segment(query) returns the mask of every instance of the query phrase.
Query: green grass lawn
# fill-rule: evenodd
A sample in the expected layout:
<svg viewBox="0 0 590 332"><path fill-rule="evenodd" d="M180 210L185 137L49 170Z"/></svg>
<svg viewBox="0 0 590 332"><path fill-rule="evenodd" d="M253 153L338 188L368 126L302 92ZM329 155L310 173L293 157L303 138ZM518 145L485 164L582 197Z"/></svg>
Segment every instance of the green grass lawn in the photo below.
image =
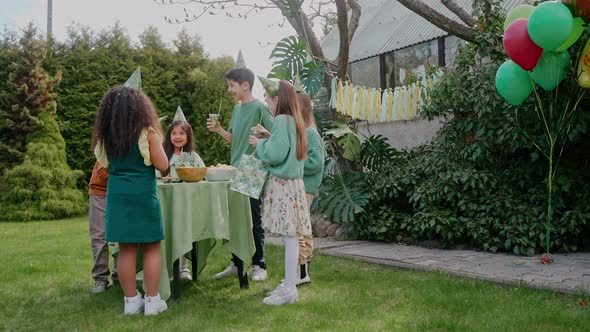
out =
<svg viewBox="0 0 590 332"><path fill-rule="evenodd" d="M98 295L89 293L92 283L90 242L87 228L87 217L49 222L15 223L0 223L0 330L13 331L29 330L86 331L100 330L169 331L197 330L202 331L479 331L590 331L590 307L579 304L581 300L589 300L587 295L568 295L519 287L501 286L485 282L451 277L442 274L388 269L370 264L317 255L312 264L313 284L300 288L300 303L273 308L262 304L263 295L275 286L282 277L282 247L267 246L270 281L252 284L249 290L240 290L236 280L215 280L212 275L227 266L229 253L219 245L213 252L208 265L197 283L183 283L181 302L169 301L169 310L157 317L123 317L122 290L118 286Z"/></svg>

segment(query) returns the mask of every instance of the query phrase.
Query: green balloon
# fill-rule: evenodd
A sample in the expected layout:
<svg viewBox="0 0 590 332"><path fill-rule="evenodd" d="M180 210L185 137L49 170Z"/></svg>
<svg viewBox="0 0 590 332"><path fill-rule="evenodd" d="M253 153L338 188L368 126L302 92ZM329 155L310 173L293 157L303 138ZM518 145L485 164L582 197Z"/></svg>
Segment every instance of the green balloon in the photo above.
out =
<svg viewBox="0 0 590 332"><path fill-rule="evenodd" d="M534 6L526 4L524 4L516 7L509 11L505 20L504 25L504 32L512 22L518 19L523 18L528 19L531 14L535 8Z"/></svg>
<svg viewBox="0 0 590 332"><path fill-rule="evenodd" d="M573 18L571 13L567 7L560 2L548 1L537 6L530 16L528 23L528 32L532 41L546 51L551 51L556 49L566 42L572 33L573 29Z"/></svg>
<svg viewBox="0 0 590 332"><path fill-rule="evenodd" d="M532 72L532 79L545 90L549 91L555 89L565 77L571 61L569 52L556 53L552 52L545 52L540 59L537 65Z"/></svg>
<svg viewBox="0 0 590 332"><path fill-rule="evenodd" d="M584 22L582 18L578 17L577 17L573 19L573 30L569 38L559 47L554 51L557 52L562 52L566 50L576 42L581 36L584 30Z"/></svg>
<svg viewBox="0 0 590 332"><path fill-rule="evenodd" d="M496 74L496 87L501 96L514 106L517 106L521 104L526 100L533 90L533 86L528 72L523 69L511 60L506 60L499 68Z"/></svg>

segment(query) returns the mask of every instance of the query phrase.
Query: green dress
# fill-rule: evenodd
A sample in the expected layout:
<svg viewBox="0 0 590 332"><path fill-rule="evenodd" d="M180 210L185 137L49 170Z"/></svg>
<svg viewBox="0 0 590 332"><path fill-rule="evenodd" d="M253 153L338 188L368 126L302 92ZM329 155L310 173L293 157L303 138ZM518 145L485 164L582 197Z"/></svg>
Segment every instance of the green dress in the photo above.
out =
<svg viewBox="0 0 590 332"><path fill-rule="evenodd" d="M106 238L107 242L131 243L147 243L160 241L164 239L161 209L157 191L154 166L145 166L138 144L134 144L127 155L118 159L109 158L109 177L107 186L106 205Z"/></svg>

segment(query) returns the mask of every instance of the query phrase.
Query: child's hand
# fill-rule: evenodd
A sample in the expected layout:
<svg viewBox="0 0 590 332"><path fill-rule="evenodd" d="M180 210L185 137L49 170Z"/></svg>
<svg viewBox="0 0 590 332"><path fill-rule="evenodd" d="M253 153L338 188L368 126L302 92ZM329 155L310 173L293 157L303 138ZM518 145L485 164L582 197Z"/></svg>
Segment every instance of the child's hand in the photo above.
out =
<svg viewBox="0 0 590 332"><path fill-rule="evenodd" d="M252 146L256 148L259 142L258 136L257 138L255 135L250 135L249 142Z"/></svg>
<svg viewBox="0 0 590 332"><path fill-rule="evenodd" d="M256 136L258 137L265 138L269 138L271 134L269 131L264 128L261 124L257 124L256 126L251 128L251 129Z"/></svg>
<svg viewBox="0 0 590 332"><path fill-rule="evenodd" d="M147 138L150 145L154 144L155 145L161 145L163 144L162 135L158 132L149 130L151 131L148 132L148 136Z"/></svg>

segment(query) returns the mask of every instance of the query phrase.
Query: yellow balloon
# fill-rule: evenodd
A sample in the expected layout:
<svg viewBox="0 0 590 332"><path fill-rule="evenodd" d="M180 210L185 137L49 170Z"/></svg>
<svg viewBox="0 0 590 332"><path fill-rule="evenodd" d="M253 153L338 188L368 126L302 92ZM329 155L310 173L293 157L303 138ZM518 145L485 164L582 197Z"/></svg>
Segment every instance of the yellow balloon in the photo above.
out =
<svg viewBox="0 0 590 332"><path fill-rule="evenodd" d="M525 5L521 5L514 8L508 12L504 23L504 31L507 29L510 24L516 20L522 18L524 18L528 19L535 8L534 6L527 4L523 4Z"/></svg>
<svg viewBox="0 0 590 332"><path fill-rule="evenodd" d="M578 66L578 84L582 87L586 88L590 88L590 40L588 40L585 46L581 57L580 58Z"/></svg>

